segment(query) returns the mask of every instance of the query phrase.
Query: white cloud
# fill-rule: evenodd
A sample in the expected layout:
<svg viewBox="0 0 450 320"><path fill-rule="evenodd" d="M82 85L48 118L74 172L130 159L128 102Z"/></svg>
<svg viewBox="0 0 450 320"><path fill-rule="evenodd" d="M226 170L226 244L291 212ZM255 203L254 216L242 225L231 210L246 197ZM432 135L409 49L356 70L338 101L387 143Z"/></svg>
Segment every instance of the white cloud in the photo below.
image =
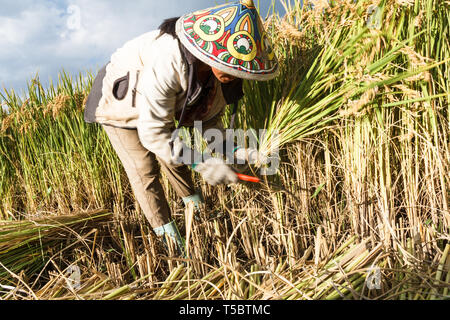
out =
<svg viewBox="0 0 450 320"><path fill-rule="evenodd" d="M132 38L157 27L165 15L162 10L159 18L152 9L152 1L113 1L99 0L95 1L81 0L66 0L57 2L47 0L36 2L30 2L28 6L20 6L20 10L14 10L14 5L10 2L5 4L7 16L0 19L0 38L2 42L0 49L0 85L7 87L24 88L27 81L39 71L41 79L45 81L50 77L56 78L58 72L63 68L72 73L76 73L94 69L107 62L111 54L119 47ZM75 27L72 22L74 12L67 9L72 5L79 9L80 19L80 25Z"/></svg>
<svg viewBox="0 0 450 320"><path fill-rule="evenodd" d="M0 87L13 88L24 88L27 81L39 72L41 80L46 80L50 77L56 80L58 72L64 69L73 75L90 70L94 71L108 61L112 53L127 41L143 33L156 29L163 19L184 14L199 9L207 8L216 4L215 0L194 0L190 1L170 0L135 0L131 1L111 0L43 0L39 1L25 0L0 0L0 38L2 42L0 49ZM79 21L77 21L77 12L68 8L79 8Z"/></svg>

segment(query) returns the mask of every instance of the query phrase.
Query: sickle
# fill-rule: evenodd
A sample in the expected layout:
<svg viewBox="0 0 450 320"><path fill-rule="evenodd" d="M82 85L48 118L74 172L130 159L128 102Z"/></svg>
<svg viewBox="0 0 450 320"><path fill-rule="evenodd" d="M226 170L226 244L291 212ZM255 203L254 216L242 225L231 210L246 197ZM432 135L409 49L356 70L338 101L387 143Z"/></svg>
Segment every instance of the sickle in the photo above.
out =
<svg viewBox="0 0 450 320"><path fill-rule="evenodd" d="M262 180L256 177L246 175L238 173L237 174L239 180L249 182L258 183L262 182L260 181Z"/></svg>

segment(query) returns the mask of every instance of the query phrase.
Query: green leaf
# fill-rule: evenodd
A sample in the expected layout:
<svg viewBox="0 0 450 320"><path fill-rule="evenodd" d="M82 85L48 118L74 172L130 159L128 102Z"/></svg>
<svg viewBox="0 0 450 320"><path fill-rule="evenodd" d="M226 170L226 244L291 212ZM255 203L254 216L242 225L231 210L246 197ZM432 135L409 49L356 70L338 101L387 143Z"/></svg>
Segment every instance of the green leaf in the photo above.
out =
<svg viewBox="0 0 450 320"><path fill-rule="evenodd" d="M325 185L327 183L323 183L318 187L317 188L314 193L311 197L311 199L314 199L321 191Z"/></svg>

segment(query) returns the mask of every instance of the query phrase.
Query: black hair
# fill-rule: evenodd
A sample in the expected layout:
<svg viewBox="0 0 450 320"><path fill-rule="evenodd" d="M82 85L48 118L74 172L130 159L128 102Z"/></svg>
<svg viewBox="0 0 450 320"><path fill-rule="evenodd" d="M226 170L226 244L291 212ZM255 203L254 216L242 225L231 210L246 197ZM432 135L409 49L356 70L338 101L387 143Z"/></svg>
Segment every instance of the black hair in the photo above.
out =
<svg viewBox="0 0 450 320"><path fill-rule="evenodd" d="M168 34L175 38L176 39L178 38L176 34L176 23L180 17L172 17L174 18L165 19L159 27L160 32L160 36L162 36L164 34Z"/></svg>
<svg viewBox="0 0 450 320"><path fill-rule="evenodd" d="M172 17L174 18L165 19L159 27L160 33L158 37L158 38L165 34L169 34L170 35L175 39L179 40L179 39L176 33L176 22L181 18L179 17ZM192 63L194 62L198 64L201 61L197 59L180 43L179 42L184 58L186 59Z"/></svg>

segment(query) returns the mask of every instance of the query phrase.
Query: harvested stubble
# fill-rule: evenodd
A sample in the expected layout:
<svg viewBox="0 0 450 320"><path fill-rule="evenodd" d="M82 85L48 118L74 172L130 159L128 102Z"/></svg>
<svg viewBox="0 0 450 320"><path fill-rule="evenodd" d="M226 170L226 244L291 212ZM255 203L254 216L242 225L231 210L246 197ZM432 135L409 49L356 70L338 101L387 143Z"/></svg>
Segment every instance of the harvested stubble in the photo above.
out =
<svg viewBox="0 0 450 320"><path fill-rule="evenodd" d="M415 292L407 289L410 282L414 284L413 279L408 280L408 274L400 283L389 290L385 289L385 278L389 275L390 269L386 267L386 261L382 259L383 253L380 245L374 248L368 248L369 239L357 244L353 236L330 255L329 260L320 265L312 263L305 263L305 259L298 261L297 265L289 267L286 261L273 265L271 270L263 270L257 265L252 265L248 271L240 270L226 263L221 267L217 268L200 278L196 278L192 270L183 265L173 268L165 281L152 283L153 287L148 287L148 275L128 284L119 287L115 287L111 278L99 273L82 276L82 286L76 290L68 285L66 278L59 276L55 276L41 289L33 294L38 299L120 299L124 300L135 299L166 299L170 300L181 299L246 299L250 300L285 299L289 300L298 299L370 299L374 291L385 291L386 297L401 292L414 294L416 299L435 297L437 291L425 287L431 283L432 279L423 282L422 290L418 291L418 286L414 285ZM367 280L371 270L378 270L381 282L371 282L372 286L379 285L379 287L367 289Z"/></svg>

